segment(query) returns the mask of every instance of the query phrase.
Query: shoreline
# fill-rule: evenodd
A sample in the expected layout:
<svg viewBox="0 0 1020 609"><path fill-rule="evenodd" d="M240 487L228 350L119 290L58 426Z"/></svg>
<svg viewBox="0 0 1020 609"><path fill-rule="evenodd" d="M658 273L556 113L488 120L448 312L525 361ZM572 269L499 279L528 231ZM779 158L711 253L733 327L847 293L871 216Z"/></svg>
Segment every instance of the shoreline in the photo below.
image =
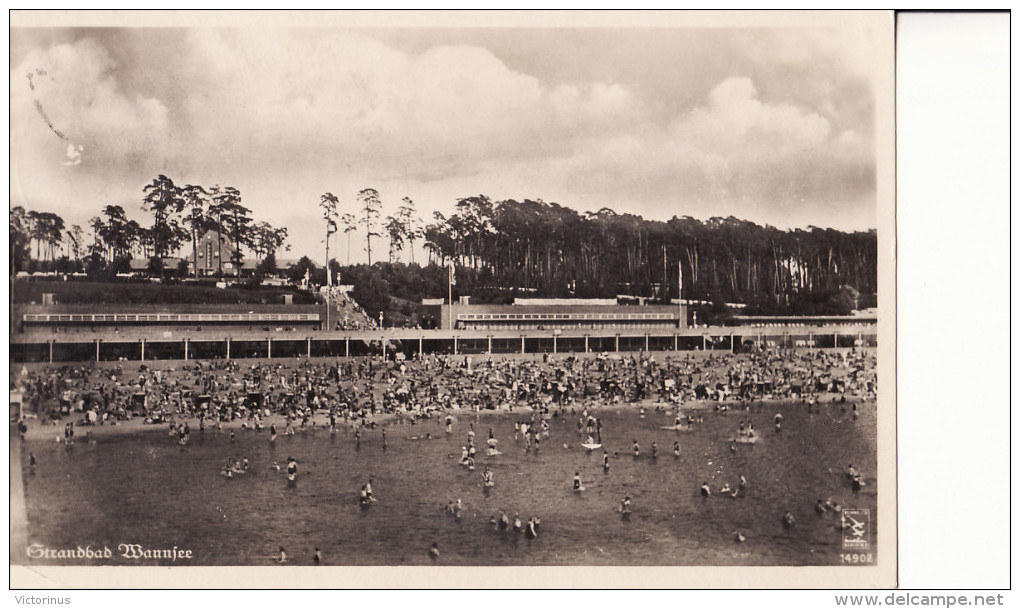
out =
<svg viewBox="0 0 1020 609"><path fill-rule="evenodd" d="M167 422L154 424L146 423L144 417L136 416L126 421L117 421L113 424L75 425L75 443L85 443L87 431L93 437L135 434L156 431L167 433L169 429ZM739 412L754 404L781 404L808 405L802 398L773 398L758 398L752 402L744 400L693 400L683 403L682 408L695 412L713 412L715 405L727 406L729 412ZM64 417L50 424L42 422L36 418L25 418L27 429L22 440L34 442L48 440L63 443L63 427L72 417ZM578 412L586 408L592 408L596 411L612 412L643 409L647 411L665 410L672 411L675 405L648 399L634 403L592 404L577 403L562 410ZM534 410L531 406L523 405L512 409L483 409L478 411L463 409L449 409L432 414L430 418L437 419L450 415L455 418L469 416L517 416L530 415ZM262 433L268 434L270 425L275 424L281 437L286 426L286 415L275 413L262 418ZM364 420L373 421L381 428L393 425L398 413L381 412ZM254 431L248 419L239 419L224 421L221 428L225 432L242 430L242 424L247 426L245 432ZM198 416L177 414L173 417L176 424L187 422L192 429L192 433L198 433ZM328 412L321 411L314 414L315 430L328 429ZM816 404L834 404L845 395L832 393L817 398ZM846 395L848 404L874 402L876 398L872 396ZM354 421L340 419L337 423L337 429L350 428ZM206 431L216 433L216 422L206 423ZM17 438L13 431L15 424L12 422L12 441ZM399 413L405 419L411 413ZM550 412L557 410L551 407Z"/></svg>

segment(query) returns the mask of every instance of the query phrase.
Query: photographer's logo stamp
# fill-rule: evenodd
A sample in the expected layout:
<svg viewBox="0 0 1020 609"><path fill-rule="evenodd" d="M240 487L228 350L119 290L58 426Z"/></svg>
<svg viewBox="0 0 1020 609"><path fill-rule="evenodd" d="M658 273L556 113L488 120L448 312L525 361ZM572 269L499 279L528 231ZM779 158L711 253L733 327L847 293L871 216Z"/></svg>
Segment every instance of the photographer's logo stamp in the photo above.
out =
<svg viewBox="0 0 1020 609"><path fill-rule="evenodd" d="M868 549L870 545L871 532L870 509L844 509L842 512L842 545L843 549Z"/></svg>

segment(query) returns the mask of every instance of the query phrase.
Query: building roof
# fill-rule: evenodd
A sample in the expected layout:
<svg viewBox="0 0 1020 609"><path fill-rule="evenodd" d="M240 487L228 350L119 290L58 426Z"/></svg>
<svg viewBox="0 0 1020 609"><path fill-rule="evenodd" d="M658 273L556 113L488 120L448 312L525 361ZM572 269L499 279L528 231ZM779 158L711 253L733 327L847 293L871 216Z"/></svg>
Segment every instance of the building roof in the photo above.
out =
<svg viewBox="0 0 1020 609"><path fill-rule="evenodd" d="M132 271L144 271L148 269L151 260L147 258L132 258L130 262L130 267ZM164 257L163 262L164 268L169 269L175 268L180 262L182 258L176 257Z"/></svg>
<svg viewBox="0 0 1020 609"><path fill-rule="evenodd" d="M603 299L597 298L515 298L513 304L516 306L616 306L618 303L616 298Z"/></svg>

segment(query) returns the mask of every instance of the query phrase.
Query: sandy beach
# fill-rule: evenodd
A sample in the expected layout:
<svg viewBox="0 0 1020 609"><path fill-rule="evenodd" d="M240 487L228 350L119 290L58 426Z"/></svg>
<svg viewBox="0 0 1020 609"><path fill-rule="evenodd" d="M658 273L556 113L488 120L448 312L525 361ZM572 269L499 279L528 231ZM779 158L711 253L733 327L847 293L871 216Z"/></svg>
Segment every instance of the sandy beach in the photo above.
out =
<svg viewBox="0 0 1020 609"><path fill-rule="evenodd" d="M151 362L108 362L99 364L65 365L28 364L11 370L12 391L26 375L55 374L73 370L88 371L88 378L78 379L78 383L104 384L125 391L137 386L131 382L140 376L151 377L159 370L167 384L197 373L196 362L174 361ZM110 420L83 425L84 415L78 412L55 419L39 417L28 410L25 420L25 439L63 441L63 427L69 422L75 421L75 441L86 441L85 435L98 438L114 434L135 433L167 428L168 423L148 423L145 416L135 412L124 420ZM229 380L236 380L236 376L261 366L272 366L276 372L299 371L307 365L325 366L372 361L376 371L371 379L363 377L341 380L369 391L373 400L377 400L388 389L385 378L399 363L385 363L379 358L323 359L292 358L287 360L245 360L230 372L214 370L208 361L202 367L207 374L220 374ZM619 410L664 409L674 413L676 405L652 396L636 401L583 398L579 397L561 406L546 403L546 408L579 412L588 406L609 411ZM459 356L453 359L465 365L469 362L474 366L474 373L481 374L491 360L503 366L509 362L553 368L575 355L560 355L543 361L542 355L511 355L495 356ZM708 366L707 379L716 378L728 363L739 360L739 356L716 352L698 352L685 354L657 353L649 354L662 364L691 361ZM749 407L746 399L701 399L689 397L682 401L682 409L692 411L709 411L721 408L738 411ZM363 420L384 426L394 418L420 416L420 412L379 410ZM857 400L874 400L874 396L857 392L837 393L822 392L811 397L817 403L835 402L849 395ZM532 413L537 405L524 403L502 403L493 408L478 408L483 412ZM187 423L195 431L199 426L198 412L181 410L166 413L177 424ZM288 418L277 410L261 416L261 424L267 431L272 424L282 433ZM448 374L440 373L451 385L462 386L471 385L470 370L452 369ZM224 430L239 430L253 426L249 416L221 420L219 426ZM314 427L329 426L328 409L319 409L309 415L308 425ZM473 415L477 412L466 405L443 410L455 415ZM790 402L790 396L773 397L766 395L755 398L756 402ZM408 373L397 377L412 376L422 363L408 361ZM613 359L619 361L648 354L630 353ZM338 418L338 425L352 426L353 421ZM207 429L218 424L208 417L205 422ZM586 354L578 358L596 359L598 354ZM116 371L113 379L101 377ZM807 404L807 399L797 399L800 403ZM439 416L434 410L430 416Z"/></svg>

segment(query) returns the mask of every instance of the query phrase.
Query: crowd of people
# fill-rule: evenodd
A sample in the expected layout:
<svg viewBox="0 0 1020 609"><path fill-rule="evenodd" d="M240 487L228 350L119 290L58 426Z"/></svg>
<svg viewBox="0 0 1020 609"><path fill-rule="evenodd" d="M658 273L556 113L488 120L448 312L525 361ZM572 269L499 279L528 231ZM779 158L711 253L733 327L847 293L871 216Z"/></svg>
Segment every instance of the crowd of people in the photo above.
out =
<svg viewBox="0 0 1020 609"><path fill-rule="evenodd" d="M704 357L644 353L624 356L601 354L590 358L571 355L527 359L491 356L476 362L472 356L429 355L405 361L385 360L378 356L337 360L311 360L247 363L230 360L193 361L157 369L140 364L137 372L126 372L123 363L112 367L90 364L47 367L31 371L24 367L12 378L12 391L22 391L25 410L45 421L71 421L76 425L110 424L140 416L150 423L164 423L176 416L197 416L203 421L222 422L240 419L256 427L267 414L284 414L290 424L309 425L316 412L329 412L331 419L370 420L383 413L414 419L456 410L513 410L525 407L545 411L591 404L615 404L647 401L676 405L696 399L724 404L767 399L803 399L812 404L824 395L872 398L877 394L874 353L860 350L826 352L767 349L750 354L708 355ZM585 421L590 436L599 434L592 421Z"/></svg>

